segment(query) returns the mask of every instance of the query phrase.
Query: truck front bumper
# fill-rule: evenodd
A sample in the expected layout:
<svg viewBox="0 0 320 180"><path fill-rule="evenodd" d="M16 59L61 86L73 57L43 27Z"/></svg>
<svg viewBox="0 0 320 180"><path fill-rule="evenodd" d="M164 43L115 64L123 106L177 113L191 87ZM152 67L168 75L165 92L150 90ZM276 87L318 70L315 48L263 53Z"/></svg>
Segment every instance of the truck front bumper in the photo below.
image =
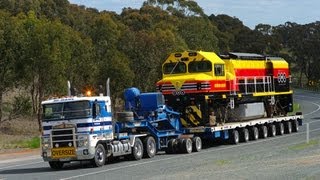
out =
<svg viewBox="0 0 320 180"><path fill-rule="evenodd" d="M68 157L68 156L60 158L53 158L52 155L52 149L48 149L44 150L43 148L42 153L41 155L44 161L60 161L67 162L74 161L89 160L93 159L95 154L95 147L83 147L81 148L77 148L75 152L75 154L77 155Z"/></svg>

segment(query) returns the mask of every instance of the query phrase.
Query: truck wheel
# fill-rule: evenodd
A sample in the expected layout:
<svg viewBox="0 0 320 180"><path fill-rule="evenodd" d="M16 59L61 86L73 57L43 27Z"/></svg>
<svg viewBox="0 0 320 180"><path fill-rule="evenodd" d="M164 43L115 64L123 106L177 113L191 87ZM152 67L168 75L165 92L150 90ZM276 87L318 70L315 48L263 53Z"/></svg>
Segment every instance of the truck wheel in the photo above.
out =
<svg viewBox="0 0 320 180"><path fill-rule="evenodd" d="M255 140L259 139L259 132L257 127L253 126L251 129L250 134L251 132L251 140Z"/></svg>
<svg viewBox="0 0 320 180"><path fill-rule="evenodd" d="M98 144L95 149L95 153L94 157L92 161L92 163L95 167L99 167L103 166L106 162L106 154L104 146L102 144Z"/></svg>
<svg viewBox="0 0 320 180"><path fill-rule="evenodd" d="M238 144L239 142L239 132L236 130L231 130L230 135L229 139L230 137L230 143L233 144Z"/></svg>
<svg viewBox="0 0 320 180"><path fill-rule="evenodd" d="M278 123L277 124L277 135L283 135L284 133L284 124L280 122Z"/></svg>
<svg viewBox="0 0 320 180"><path fill-rule="evenodd" d="M266 126L264 125L260 127L260 137L264 139L267 138L268 135L268 131Z"/></svg>
<svg viewBox="0 0 320 180"><path fill-rule="evenodd" d="M167 148L165 150L166 153L169 154L175 154L176 152L176 146L177 140L175 139L170 139L168 142Z"/></svg>
<svg viewBox="0 0 320 180"><path fill-rule="evenodd" d="M58 170L63 168L64 162L56 161L49 161L49 164L52 169Z"/></svg>
<svg viewBox="0 0 320 180"><path fill-rule="evenodd" d="M269 137L273 137L276 136L276 126L274 124L270 124L269 127Z"/></svg>
<svg viewBox="0 0 320 180"><path fill-rule="evenodd" d="M285 124L285 133L289 134L292 133L292 125L290 121L286 121Z"/></svg>
<svg viewBox="0 0 320 180"><path fill-rule="evenodd" d="M200 137L196 136L197 137L192 138L192 142L193 152L200 152L202 148L202 141Z"/></svg>
<svg viewBox="0 0 320 180"><path fill-rule="evenodd" d="M241 142L248 142L249 140L249 132L247 128L242 128L241 131Z"/></svg>
<svg viewBox="0 0 320 180"><path fill-rule="evenodd" d="M132 148L132 158L135 160L140 160L143 156L143 145L140 139L141 138L136 138L135 141L134 146Z"/></svg>
<svg viewBox="0 0 320 180"><path fill-rule="evenodd" d="M297 120L292 120L292 131L294 132L298 132L299 130L299 125Z"/></svg>
<svg viewBox="0 0 320 180"><path fill-rule="evenodd" d="M180 147L182 148L180 150L184 153L188 153L188 154L192 152L192 142L190 138L186 138L188 139L183 139L180 141L181 145Z"/></svg>
<svg viewBox="0 0 320 180"><path fill-rule="evenodd" d="M144 139L143 143L144 147L143 146L144 150L144 157L149 158L151 158L155 156L156 152L156 144L155 140L152 136L148 136Z"/></svg>

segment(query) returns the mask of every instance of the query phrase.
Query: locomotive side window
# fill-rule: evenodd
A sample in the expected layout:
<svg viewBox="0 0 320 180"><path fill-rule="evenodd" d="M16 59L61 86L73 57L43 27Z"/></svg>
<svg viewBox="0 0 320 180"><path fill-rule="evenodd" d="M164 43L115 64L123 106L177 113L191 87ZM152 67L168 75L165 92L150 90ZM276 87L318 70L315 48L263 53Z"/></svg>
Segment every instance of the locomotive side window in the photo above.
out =
<svg viewBox="0 0 320 180"><path fill-rule="evenodd" d="M168 63L164 64L163 69L163 73L166 74L171 74L186 73L186 64L182 62L179 62L175 63Z"/></svg>
<svg viewBox="0 0 320 180"><path fill-rule="evenodd" d="M224 76L225 75L224 66L223 64L215 64L214 66L214 70L215 76Z"/></svg>
<svg viewBox="0 0 320 180"><path fill-rule="evenodd" d="M190 73L201 72L211 72L212 70L212 65L210 61L204 60L206 61L193 61L188 64L188 69Z"/></svg>

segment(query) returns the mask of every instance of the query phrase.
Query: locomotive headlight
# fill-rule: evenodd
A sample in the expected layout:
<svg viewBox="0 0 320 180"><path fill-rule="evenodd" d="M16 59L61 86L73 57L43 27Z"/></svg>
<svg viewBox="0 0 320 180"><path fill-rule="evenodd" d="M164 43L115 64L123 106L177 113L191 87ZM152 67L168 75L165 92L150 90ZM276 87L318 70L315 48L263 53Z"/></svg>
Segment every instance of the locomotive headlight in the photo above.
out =
<svg viewBox="0 0 320 180"><path fill-rule="evenodd" d="M86 147L88 144L88 136L79 136L78 139L78 147Z"/></svg>

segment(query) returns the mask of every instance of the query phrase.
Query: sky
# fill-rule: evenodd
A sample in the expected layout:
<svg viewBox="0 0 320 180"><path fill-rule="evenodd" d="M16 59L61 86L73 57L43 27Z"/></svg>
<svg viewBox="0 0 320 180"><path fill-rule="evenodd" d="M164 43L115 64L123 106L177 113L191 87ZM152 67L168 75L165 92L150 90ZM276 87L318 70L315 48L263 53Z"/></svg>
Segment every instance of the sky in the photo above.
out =
<svg viewBox="0 0 320 180"><path fill-rule="evenodd" d="M267 24L274 26L290 21L291 22L295 22L299 24L306 24L311 23L316 21L320 21L320 0L303 0L305 1L297 0L196 0L199 6L203 8L205 14L210 15L226 14L233 17L236 17L241 20L244 24L252 29L258 24L262 23ZM91 7L100 10L114 11L120 14L124 7L129 7L138 9L141 7L144 0L69 0L70 3L75 4L84 5L87 7Z"/></svg>

